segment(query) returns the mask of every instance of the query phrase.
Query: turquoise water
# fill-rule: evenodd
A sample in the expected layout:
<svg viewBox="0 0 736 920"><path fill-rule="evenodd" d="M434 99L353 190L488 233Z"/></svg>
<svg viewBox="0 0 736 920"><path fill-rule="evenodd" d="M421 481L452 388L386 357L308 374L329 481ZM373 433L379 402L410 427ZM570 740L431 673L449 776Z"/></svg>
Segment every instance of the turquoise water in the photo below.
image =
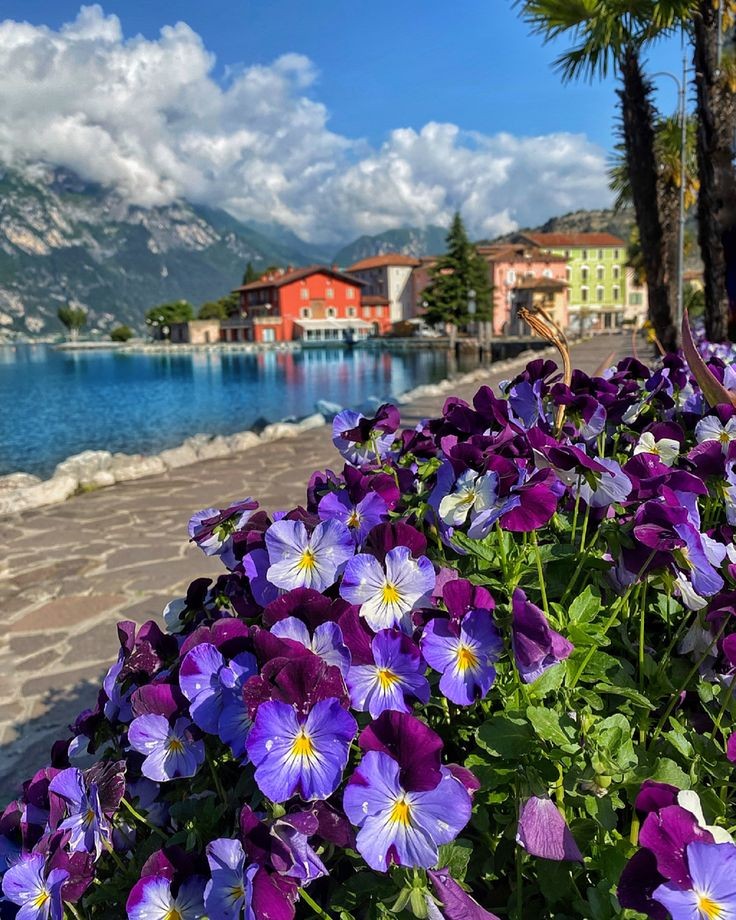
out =
<svg viewBox="0 0 736 920"><path fill-rule="evenodd" d="M289 353L266 352L257 354L226 352L152 355L110 351L78 352L55 351L43 345L0 346L0 474L21 471L48 477L60 460L86 449L105 449L130 453L154 453L177 444L195 433L226 434L250 428L260 420L274 421L313 413L317 400L324 399L345 406L358 406L372 397L383 399L423 383L438 381L448 375L447 357L441 350L414 351L400 354L383 351L318 349Z"/></svg>

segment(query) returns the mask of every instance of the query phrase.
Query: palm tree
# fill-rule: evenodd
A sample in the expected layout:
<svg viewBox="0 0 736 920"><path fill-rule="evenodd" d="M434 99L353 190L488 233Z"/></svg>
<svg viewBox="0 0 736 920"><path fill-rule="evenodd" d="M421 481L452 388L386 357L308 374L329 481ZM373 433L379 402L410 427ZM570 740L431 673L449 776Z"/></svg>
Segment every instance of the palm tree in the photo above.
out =
<svg viewBox="0 0 736 920"><path fill-rule="evenodd" d="M678 336L673 319L673 304L667 282L666 262L667 248L659 206L658 171L656 152L656 112L652 98L652 85L644 71L641 58L642 48L664 30L671 28L678 15L684 16L691 4L675 0L659 3L654 0L518 0L523 18L548 40L569 37L573 45L557 59L556 66L565 80L603 77L613 71L620 77L621 130L633 205L639 230L642 255L649 292L650 317L659 340L668 351L676 348Z"/></svg>

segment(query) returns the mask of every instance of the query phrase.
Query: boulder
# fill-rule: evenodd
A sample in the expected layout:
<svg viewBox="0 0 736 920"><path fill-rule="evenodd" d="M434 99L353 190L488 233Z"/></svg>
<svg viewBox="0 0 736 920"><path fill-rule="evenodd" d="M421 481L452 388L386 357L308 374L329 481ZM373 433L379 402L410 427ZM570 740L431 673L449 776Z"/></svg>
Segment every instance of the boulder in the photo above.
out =
<svg viewBox="0 0 736 920"><path fill-rule="evenodd" d="M262 441L268 442L284 438L292 438L297 436L300 430L298 425L290 423L285 423L281 422L268 425L262 431L260 436Z"/></svg>
<svg viewBox="0 0 736 920"><path fill-rule="evenodd" d="M79 486L90 488L100 488L114 485L117 480L114 474L111 470L99 470L88 479L79 482Z"/></svg>
<svg viewBox="0 0 736 920"><path fill-rule="evenodd" d="M87 450L66 459L56 467L54 475L71 475L76 477L80 484L85 485L92 484L95 475L101 471L110 471L113 464L113 454L109 451Z"/></svg>
<svg viewBox="0 0 736 920"><path fill-rule="evenodd" d="M198 459L197 452L189 445L185 443L180 446L162 451L159 455L159 459L163 462L167 469L175 469L189 465L197 462Z"/></svg>
<svg viewBox="0 0 736 920"><path fill-rule="evenodd" d="M78 482L76 476L65 474L60 475L54 475L51 479L23 488L3 493L0 497L0 515L8 515L65 501L77 490Z"/></svg>
<svg viewBox="0 0 736 920"><path fill-rule="evenodd" d="M342 411L343 407L341 405L325 400L318 400L315 405L316 411L330 420Z"/></svg>
<svg viewBox="0 0 736 920"><path fill-rule="evenodd" d="M249 449L260 443L260 438L254 431L242 431L226 437L226 441L232 453L238 453Z"/></svg>
<svg viewBox="0 0 736 920"><path fill-rule="evenodd" d="M113 458L112 472L117 482L134 480L165 472L167 468L160 456L152 456L115 454Z"/></svg>
<svg viewBox="0 0 736 920"><path fill-rule="evenodd" d="M326 418L320 413L315 413L302 419L298 423L298 428L303 431L323 427L326 423Z"/></svg>
<svg viewBox="0 0 736 920"><path fill-rule="evenodd" d="M216 436L199 445L197 449L197 456L198 460L204 460L221 458L230 456L232 451L228 443L227 439L222 436Z"/></svg>
<svg viewBox="0 0 736 920"><path fill-rule="evenodd" d="M0 495L9 492L14 492L26 488L40 484L42 480L38 477L27 473L18 472L0 477Z"/></svg>

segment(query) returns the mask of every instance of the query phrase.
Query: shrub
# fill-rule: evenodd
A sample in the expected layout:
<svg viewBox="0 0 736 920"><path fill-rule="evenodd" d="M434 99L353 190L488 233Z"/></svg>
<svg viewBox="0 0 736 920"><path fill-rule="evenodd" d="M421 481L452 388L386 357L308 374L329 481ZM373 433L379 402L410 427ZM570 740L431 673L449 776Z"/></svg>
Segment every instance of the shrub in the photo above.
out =
<svg viewBox="0 0 736 920"><path fill-rule="evenodd" d="M736 410L729 404L710 409L683 359L670 355L656 371L628 358L599 378L576 372L566 384L551 361L535 360L497 395L483 386L471 405L450 397L442 416L401 432L396 407L383 405L372 419L347 410L334 420L333 440L345 463L342 473L315 472L302 507L270 517L251 498L194 515L189 537L226 567L218 580L197 579L163 611L166 625L121 623L119 657L106 676L96 706L76 720L71 738L54 744L50 765L34 775L0 819L7 869L2 890L31 917L61 917L63 904L74 917L225 918L486 918L727 917L733 913L734 811L729 798L736 741L731 733L736 657L736 554L732 539L736 513ZM719 358L708 359L718 380L731 373Z"/></svg>
<svg viewBox="0 0 736 920"><path fill-rule="evenodd" d="M128 325L121 325L112 329L110 333L110 337L113 342L126 342L133 338L134 334L133 330Z"/></svg>

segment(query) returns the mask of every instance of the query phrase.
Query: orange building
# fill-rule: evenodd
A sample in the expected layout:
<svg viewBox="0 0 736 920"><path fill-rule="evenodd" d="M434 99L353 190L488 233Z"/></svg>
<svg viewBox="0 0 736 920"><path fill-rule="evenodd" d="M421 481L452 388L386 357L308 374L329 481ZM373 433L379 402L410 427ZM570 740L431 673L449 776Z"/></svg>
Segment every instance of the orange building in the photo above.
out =
<svg viewBox="0 0 736 920"><path fill-rule="evenodd" d="M355 341L387 332L391 325L386 297L362 297L363 281L333 267L315 265L303 268L279 270L236 289L240 296L239 310L221 324L222 341L267 343L292 341L317 342Z"/></svg>

